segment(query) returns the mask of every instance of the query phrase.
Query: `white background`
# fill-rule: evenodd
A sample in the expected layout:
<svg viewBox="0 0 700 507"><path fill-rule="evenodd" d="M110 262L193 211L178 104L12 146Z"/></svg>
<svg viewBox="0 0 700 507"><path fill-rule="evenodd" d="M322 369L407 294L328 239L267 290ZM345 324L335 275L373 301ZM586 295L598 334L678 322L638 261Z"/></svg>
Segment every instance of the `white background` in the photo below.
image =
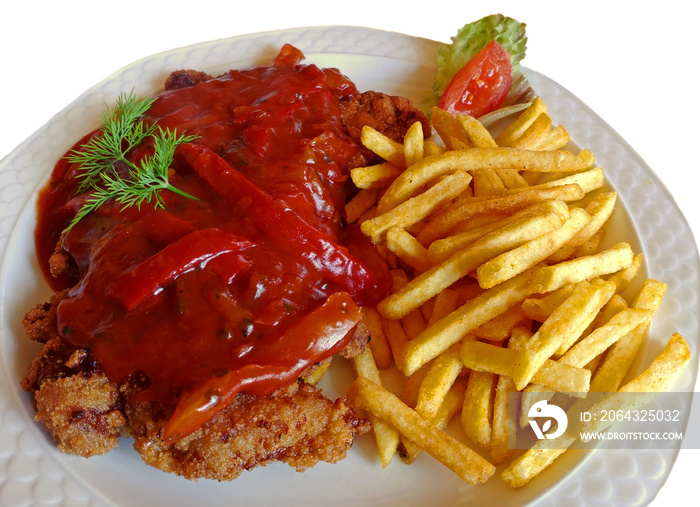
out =
<svg viewBox="0 0 700 507"><path fill-rule="evenodd" d="M194 43L248 33L289 27L345 24L390 30L447 42L463 24L499 11L526 23L529 40L525 65L556 80L590 106L642 156L667 186L690 223L696 238L700 237L700 199L698 181L700 103L696 27L700 14L700 2L672 0L650 2L640 1L590 0L582 2L546 1L493 1L389 2L358 0L352 2L270 1L151 1L115 0L108 2L66 0L41 2L13 0L0 9L0 158L5 156L81 93L127 64L154 53ZM695 496L700 450L683 450L653 506L684 505Z"/></svg>

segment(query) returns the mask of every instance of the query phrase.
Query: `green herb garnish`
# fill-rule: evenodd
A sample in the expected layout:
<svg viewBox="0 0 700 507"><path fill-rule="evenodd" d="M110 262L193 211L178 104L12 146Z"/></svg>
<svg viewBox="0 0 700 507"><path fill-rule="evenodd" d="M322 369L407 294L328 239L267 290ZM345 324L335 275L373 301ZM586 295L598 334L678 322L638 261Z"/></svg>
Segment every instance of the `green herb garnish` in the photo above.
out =
<svg viewBox="0 0 700 507"><path fill-rule="evenodd" d="M168 172L176 149L181 144L193 141L198 136L178 135L176 131L164 130L155 124L145 124L141 119L156 99L136 98L133 91L128 95L120 94L113 109L107 106L103 115L99 133L78 150L74 150L67 156L68 162L80 164L78 193L90 192L90 195L63 233L68 231L89 213L112 199L123 205L122 209L132 206L140 207L144 202L151 203L157 208L165 207L158 191L168 190L192 199L197 199L170 184ZM148 138L152 138L153 153L142 158L137 165L127 157L130 152ZM126 170L127 176L120 174L116 166L119 162Z"/></svg>

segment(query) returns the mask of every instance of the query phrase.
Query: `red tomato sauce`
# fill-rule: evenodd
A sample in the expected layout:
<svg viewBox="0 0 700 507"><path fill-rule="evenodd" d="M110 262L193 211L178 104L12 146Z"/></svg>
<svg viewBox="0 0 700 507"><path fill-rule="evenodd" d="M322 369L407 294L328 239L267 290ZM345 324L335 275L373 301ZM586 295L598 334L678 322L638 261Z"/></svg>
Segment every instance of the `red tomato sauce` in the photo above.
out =
<svg viewBox="0 0 700 507"><path fill-rule="evenodd" d="M57 306L59 334L74 346L90 348L111 382L120 383L136 377L145 381L145 388L136 394L133 401L155 401L179 408L175 411L190 419L189 426L171 420L170 441L191 432L217 412L239 391L263 396L295 380L305 368L343 349L359 319L357 306L376 302L389 286L385 266L359 234L344 225L343 212L348 182L348 161L359 148L342 130L338 101L356 94L355 85L336 71L299 63L304 55L286 45L272 66L232 71L218 78L160 94L144 119L161 127L199 136L193 144L181 146L171 168L170 182L198 200L161 190L165 210L147 204L123 210L112 201L88 215L63 236L63 248L76 260L79 278L49 279L55 289L70 287L69 297ZM40 194L36 242L41 264L46 266L48 257L85 196L75 196L77 170L63 159L56 165L49 183ZM143 145L131 154L135 161L149 149ZM339 292L347 294L331 303L330 296Z"/></svg>

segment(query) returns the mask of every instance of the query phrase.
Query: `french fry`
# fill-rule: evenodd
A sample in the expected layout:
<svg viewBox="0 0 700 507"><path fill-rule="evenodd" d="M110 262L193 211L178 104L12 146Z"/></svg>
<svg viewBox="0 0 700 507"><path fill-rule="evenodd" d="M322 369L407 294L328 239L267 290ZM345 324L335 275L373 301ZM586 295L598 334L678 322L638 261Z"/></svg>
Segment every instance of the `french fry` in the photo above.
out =
<svg viewBox="0 0 700 507"><path fill-rule="evenodd" d="M459 293L456 291L450 289L446 289L440 292L434 299L434 303L431 314L427 323L428 327L447 315L456 309Z"/></svg>
<svg viewBox="0 0 700 507"><path fill-rule="evenodd" d="M530 188L509 190L505 193L494 196L468 198L458 202L447 210L432 217L428 222L417 238L424 245L443 237L453 229L466 221L485 214L492 214L513 213L524 209L532 205L546 201L555 201L572 202L583 198L585 194L579 185L572 184L542 189L534 189Z"/></svg>
<svg viewBox="0 0 700 507"><path fill-rule="evenodd" d="M413 339L417 336L427 327L422 313L419 308L418 308L410 312L400 319L403 328L409 340Z"/></svg>
<svg viewBox="0 0 700 507"><path fill-rule="evenodd" d="M427 419L432 419L437 413L444 400L447 393L452 387L463 367L459 357L459 351L458 347L453 347L433 360L430 364L427 372L421 383L415 408L417 412Z"/></svg>
<svg viewBox="0 0 700 507"><path fill-rule="evenodd" d="M629 244L625 242L621 242L606 250L597 254L578 258L541 268L535 275L533 281L533 292L538 293L550 292L569 284L578 282L613 273L631 266L634 254Z"/></svg>
<svg viewBox="0 0 700 507"><path fill-rule="evenodd" d="M527 298L522 304L521 309L526 317L538 322L544 322L558 306L572 294L576 286L575 282L566 285L547 294L542 297L535 297Z"/></svg>
<svg viewBox="0 0 700 507"><path fill-rule="evenodd" d="M396 256L419 273L427 270L434 265L428 255L427 249L414 238L409 232L402 228L395 226L386 231L386 240L387 248L396 254Z"/></svg>
<svg viewBox="0 0 700 507"><path fill-rule="evenodd" d="M424 158L401 173L389 187L379 202L380 211L391 209L414 195L426 184L440 177L453 172L455 167L468 172L487 169L508 168L540 172L578 171L588 168L590 161L587 156L562 150L541 152L537 151L525 151L502 147L497 148L473 148L466 150L448 151L440 155Z"/></svg>
<svg viewBox="0 0 700 507"><path fill-rule="evenodd" d="M573 256L573 258L583 257L596 254L598 251L603 239L605 234L605 230L601 229L594 234L589 240L576 250Z"/></svg>
<svg viewBox="0 0 700 507"><path fill-rule="evenodd" d="M382 318L381 319L383 328L396 366L400 371L406 372L406 349L409 340L399 320Z"/></svg>
<svg viewBox="0 0 700 507"><path fill-rule="evenodd" d="M429 370L430 365L425 365L417 371L410 375L406 376L399 395L399 399L408 406L414 410L419 398L420 388Z"/></svg>
<svg viewBox="0 0 700 507"><path fill-rule="evenodd" d="M599 414L603 411L626 411L640 406L649 402L657 393L666 391L673 385L683 372L690 360L690 352L688 345L680 334L674 333L667 343L662 351L643 372L619 389L617 393L609 395L602 400L594 404L588 411L592 414ZM582 434L587 433L600 432L606 429L612 422L600 417L593 416L590 421L583 421L580 430Z"/></svg>
<svg viewBox="0 0 700 507"><path fill-rule="evenodd" d="M327 371L331 363L331 359L318 365L304 381L305 382L312 385L316 385L323 377Z"/></svg>
<svg viewBox="0 0 700 507"><path fill-rule="evenodd" d="M524 486L556 460L561 455L566 452L575 439L565 434L560 438L555 448L550 448L552 445L551 441L543 440L539 441L530 449L515 459L501 474L501 478L515 490ZM547 448L542 448L545 444Z"/></svg>
<svg viewBox="0 0 700 507"><path fill-rule="evenodd" d="M466 303L442 319L432 325L406 345L405 354L405 372L410 374L458 342L470 332L524 300L529 294L529 283L532 273L528 271L502 284L487 291Z"/></svg>
<svg viewBox="0 0 700 507"><path fill-rule="evenodd" d="M462 409L466 384L466 380L462 379L457 381L447 393L442 404L435 415L431 420L431 424L442 431L452 419ZM423 450L411 441L404 439L399 445L397 450L403 461L409 464L413 462Z"/></svg>
<svg viewBox="0 0 700 507"><path fill-rule="evenodd" d="M628 308L629 306L625 299L616 292L604 306L585 332L583 336L587 336L599 327L609 323L610 319L623 310Z"/></svg>
<svg viewBox="0 0 700 507"><path fill-rule="evenodd" d="M470 143L464 131L454 116L450 113L437 107L433 107L431 114L431 122L437 134L443 141L448 150L457 150L463 147L469 147Z"/></svg>
<svg viewBox="0 0 700 507"><path fill-rule="evenodd" d="M563 126L558 125L549 131L546 138L538 145L536 149L541 150L556 150L564 148L570 140L570 136Z"/></svg>
<svg viewBox="0 0 700 507"><path fill-rule="evenodd" d="M505 193L506 188L503 182L500 178L495 170L491 169L487 169L483 170L475 171L471 172L473 179L473 192L474 196L483 196L496 195Z"/></svg>
<svg viewBox="0 0 700 507"><path fill-rule="evenodd" d="M377 308L383 316L393 318L400 318L471 272L488 259L556 228L562 225L562 217L558 209L567 207L559 201L550 201L549 205L550 211L544 214L536 214L532 216L517 216L499 230L486 235L467 248L456 253L413 279L402 289L381 301Z"/></svg>
<svg viewBox="0 0 700 507"><path fill-rule="evenodd" d="M430 243L427 249L428 257L434 263L441 261L458 251L470 245L487 234L501 228L511 217L508 215L492 214L494 215L484 215L478 219L471 220L452 235L444 238L435 240Z"/></svg>
<svg viewBox="0 0 700 507"><path fill-rule="evenodd" d="M472 371L469 376L461 417L462 426L468 438L477 445L485 447L490 446L491 442L493 407L493 399L498 375L488 372Z"/></svg>
<svg viewBox="0 0 700 507"><path fill-rule="evenodd" d="M354 223L367 211L374 206L377 200L378 192L374 189L370 189L368 190L361 190L349 201L347 203L345 207L347 223Z"/></svg>
<svg viewBox="0 0 700 507"><path fill-rule="evenodd" d="M422 125L420 121L416 121L408 129L404 138L404 149L405 163L406 167L410 166L422 159L424 154L424 138Z"/></svg>
<svg viewBox="0 0 700 507"><path fill-rule="evenodd" d="M520 359L513 373L513 379L518 389L524 389L548 358L555 354L562 355L581 335L592 321L603 306L612 297L615 288L614 284L600 280L595 280L591 283L584 281L579 284L570 297L559 306L541 326L520 352Z"/></svg>
<svg viewBox="0 0 700 507"><path fill-rule="evenodd" d="M667 390L683 372L690 359L690 352L684 339L675 332L660 354L645 371L623 387L620 391L628 394L623 398L616 394L610 395L586 410L590 413L598 413L602 410L625 410L626 404L631 402L643 403L649 400L643 393L653 393ZM548 467L576 441L575 437L565 433L555 441L540 440L530 449L515 459L501 474L502 479L513 488L521 488ZM579 428L580 434L587 432L591 433L603 431L610 422L602 422L602 417L591 417L591 421L583 423ZM616 381L606 377L596 383L597 375L593 379L591 386L597 384L600 392L616 391ZM568 412L571 420L577 420L578 405L575 404ZM638 393L636 401L629 393Z"/></svg>
<svg viewBox="0 0 700 507"><path fill-rule="evenodd" d="M579 185L583 191L583 192L587 194L602 187L605 182L603 168L597 167L579 172L544 183L529 188L534 189L542 189L573 184Z"/></svg>
<svg viewBox="0 0 700 507"><path fill-rule="evenodd" d="M398 432L384 421L371 414L370 415L370 421L371 421L381 465L384 469L389 464L396 451L399 441L399 437ZM358 376L367 378L378 385L382 385L380 375L370 349L366 347L363 352L353 357L352 359L354 367Z"/></svg>
<svg viewBox="0 0 700 507"><path fill-rule="evenodd" d="M390 295L374 307L366 308L364 322L373 337L365 353L353 359L359 374L347 393L351 403L368 413L375 426L388 428L387 437L377 438L380 460L385 467L395 452L409 464L425 449L470 484L481 483L496 472L492 464L441 431L458 411L466 438L490 453L493 462L501 463L513 454L507 438L517 430L517 418L509 417L508 392L520 391L520 423L528 426L528 407L559 392L579 398L569 411L573 419L589 391L617 391L637 354L667 286L649 278L630 307L623 298L641 270L644 258L623 241L599 252L618 194L604 190L604 172L587 149L576 154L567 149L570 134L561 126L554 127L541 98L528 104L505 108L480 118L433 109L432 124L446 148L424 138L420 121L410 126L401 144L370 128L363 129L362 142L387 162L350 171L359 192L347 205L346 216L360 226L393 270L394 286ZM501 477L515 489L525 485L569 448L576 438L567 433L555 440L540 441L505 467ZM680 335L674 335L649 368L620 391L666 389L688 363L688 347ZM392 355L397 368L406 376L399 398L380 386L379 367L388 367ZM487 127L513 113L518 116L494 138ZM625 408L622 399L607 397L605 408Z"/></svg>
<svg viewBox="0 0 700 507"><path fill-rule="evenodd" d="M528 108L524 111L508 126L497 136L495 140L499 146L509 146L524 133L540 114L546 112L547 108L543 100L538 97L534 99Z"/></svg>
<svg viewBox="0 0 700 507"><path fill-rule="evenodd" d="M486 147L496 147L498 146L488 130L480 122L480 121L469 115L459 114L456 117L458 122L461 126L470 144L475 147L485 148Z"/></svg>
<svg viewBox="0 0 700 507"><path fill-rule="evenodd" d="M515 451L509 448L509 435L515 434L516 429L512 419L509 415L509 393L516 391L515 385L510 376L499 375L497 380L494 398L491 438L491 460L495 465L504 461Z"/></svg>
<svg viewBox="0 0 700 507"><path fill-rule="evenodd" d="M496 169L496 172L502 181L506 189L511 189L524 188L529 186L528 182L525 179L518 170L512 169Z"/></svg>
<svg viewBox="0 0 700 507"><path fill-rule="evenodd" d="M423 193L406 201L391 209L361 224L361 231L375 243L380 242L384 237L387 230L394 226L405 227L415 224L427 216L439 205L452 199L464 191L472 178L464 171L458 170L446 176L446 177Z"/></svg>
<svg viewBox="0 0 700 507"><path fill-rule="evenodd" d="M580 341L558 360L559 363L582 368L586 368L591 362L619 339L652 317L652 312L648 310L632 309L625 309L620 311L602 326L597 328L587 336ZM525 427L528 423L527 415L529 408L538 401L551 398L551 390L543 386L533 384L524 389L522 400L523 409L521 413L521 426Z"/></svg>
<svg viewBox="0 0 700 507"><path fill-rule="evenodd" d="M440 462L455 472L461 479L470 484L483 483L495 473L495 466L490 463L473 450L458 441L443 431L437 430L429 421L422 417L392 394L375 383L363 377L359 377L353 382L348 390L348 398L352 404L356 405L388 423L399 431L399 433L415 443Z"/></svg>
<svg viewBox="0 0 700 507"><path fill-rule="evenodd" d="M528 269L549 257L567 243L582 229L590 222L590 217L586 211L580 208L575 208L571 213L570 217L560 228L547 232L524 244L501 254L493 258L476 268L477 279L481 287L488 289Z"/></svg>
<svg viewBox="0 0 700 507"><path fill-rule="evenodd" d="M520 306L514 306L503 313L478 327L474 332L475 337L483 340L497 342L502 341L511 336L513 328L521 324L527 319Z"/></svg>
<svg viewBox="0 0 700 507"><path fill-rule="evenodd" d="M366 125L362 128L360 140L362 144L384 160L400 168L405 168L405 157L403 144L397 142L373 128Z"/></svg>
<svg viewBox="0 0 700 507"><path fill-rule="evenodd" d="M362 189L375 189L388 187L395 178L401 173L403 169L388 162L384 162L374 165L354 168L350 172L351 179L357 188Z"/></svg>
<svg viewBox="0 0 700 507"><path fill-rule="evenodd" d="M424 140L424 157L431 156L440 155L448 151L444 147L439 145L434 142L429 140Z"/></svg>
<svg viewBox="0 0 700 507"><path fill-rule="evenodd" d="M643 262L643 254L640 253L635 255L630 266L615 273L607 278L611 282L615 283L617 287L616 292L621 293L627 289L632 281L637 275Z"/></svg>
<svg viewBox="0 0 700 507"><path fill-rule="evenodd" d="M529 424L529 411L533 405L542 400L550 400L554 393L553 390L546 386L534 383L527 386L522 392L520 400L521 404L520 419L520 427L525 429Z"/></svg>
<svg viewBox="0 0 700 507"><path fill-rule="evenodd" d="M583 245L601 229L613 212L617 197L617 193L613 192L602 192L587 205L585 209L591 218L588 224L580 231L565 246L555 253L550 256L548 262L558 262L563 261L572 256L579 247Z"/></svg>
<svg viewBox="0 0 700 507"><path fill-rule="evenodd" d="M605 358L598 367L592 386L597 391L613 391L617 390L638 352L650 325L646 323L639 326L615 343L607 352ZM657 311L668 288L667 284L654 279L647 279L632 305L632 308L648 310L653 312Z"/></svg>
<svg viewBox="0 0 700 507"><path fill-rule="evenodd" d="M370 335L369 347L371 348L373 357L378 368L383 369L389 368L391 361L391 349L382 325L381 317L374 307L370 306L366 306L362 308L363 314L363 322L369 331Z"/></svg>
<svg viewBox="0 0 700 507"><path fill-rule="evenodd" d="M544 112L539 114L528 128L523 132L521 136L514 140L510 146L520 149L527 150L535 150L543 143L551 129L552 123L552 119Z"/></svg>
<svg viewBox="0 0 700 507"><path fill-rule="evenodd" d="M583 367L636 327L650 320L654 313L650 310L628 308L621 311L614 316L604 325L596 329L580 341L560 358L560 362L576 366Z"/></svg>
<svg viewBox="0 0 700 507"><path fill-rule="evenodd" d="M456 119L463 129L471 146L478 147L497 147L497 145L486 128L474 118L468 115L458 114ZM474 179L474 195L489 195L498 194L504 192L506 187L499 174L498 170L489 170L475 171L471 174Z"/></svg>
<svg viewBox="0 0 700 507"><path fill-rule="evenodd" d="M518 365L519 357L519 352L514 349L501 347L487 343L470 340L464 340L461 345L460 356L462 363L468 368L475 371L484 371L513 378ZM551 391L569 393L582 397L590 388L591 371L547 359L533 377L532 382L536 384L545 386Z"/></svg>

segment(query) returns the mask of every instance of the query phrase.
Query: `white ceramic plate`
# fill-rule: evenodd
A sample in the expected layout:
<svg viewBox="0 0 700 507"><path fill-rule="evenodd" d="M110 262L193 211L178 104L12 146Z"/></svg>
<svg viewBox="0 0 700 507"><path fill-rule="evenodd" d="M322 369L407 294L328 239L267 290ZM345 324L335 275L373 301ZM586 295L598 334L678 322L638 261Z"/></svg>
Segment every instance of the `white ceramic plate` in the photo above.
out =
<svg viewBox="0 0 700 507"><path fill-rule="evenodd" d="M674 450L569 452L527 487L514 493L496 477L479 487L469 487L425 454L410 468L397 459L385 470L378 465L370 437L359 439L347 458L337 465L321 464L301 474L280 463L246 473L234 482L189 481L154 470L142 463L127 441L108 455L88 460L61 454L35 422L29 399L18 385L38 347L22 336L21 316L32 306L48 297L49 291L40 274L33 251L34 204L36 192L58 158L83 134L97 125L104 102L111 103L121 91L135 90L142 96L160 91L164 77L177 68L195 68L213 73L270 62L282 44L291 43L303 50L309 62L339 68L361 88L408 96L419 103L432 81L438 42L372 29L342 26L293 29L231 38L195 45L145 58L123 69L86 92L0 162L0 250L3 254L0 275L0 496L1 505L232 505L461 505L490 502L500 505L641 505L651 500L664 482L678 453ZM645 254L647 274L669 283L669 290L653 326L649 343L639 362L645 365L674 331L682 333L689 342L694 361L677 386L677 390L691 390L697 374L698 323L700 286L698 253L690 229L662 183L623 140L610 127L570 93L542 75L526 70L531 83L547 104L554 122L564 124L579 146L589 148L606 171L610 185L619 193L622 204L616 212L615 233ZM340 391L349 373L342 368L323 384L329 394Z"/></svg>

